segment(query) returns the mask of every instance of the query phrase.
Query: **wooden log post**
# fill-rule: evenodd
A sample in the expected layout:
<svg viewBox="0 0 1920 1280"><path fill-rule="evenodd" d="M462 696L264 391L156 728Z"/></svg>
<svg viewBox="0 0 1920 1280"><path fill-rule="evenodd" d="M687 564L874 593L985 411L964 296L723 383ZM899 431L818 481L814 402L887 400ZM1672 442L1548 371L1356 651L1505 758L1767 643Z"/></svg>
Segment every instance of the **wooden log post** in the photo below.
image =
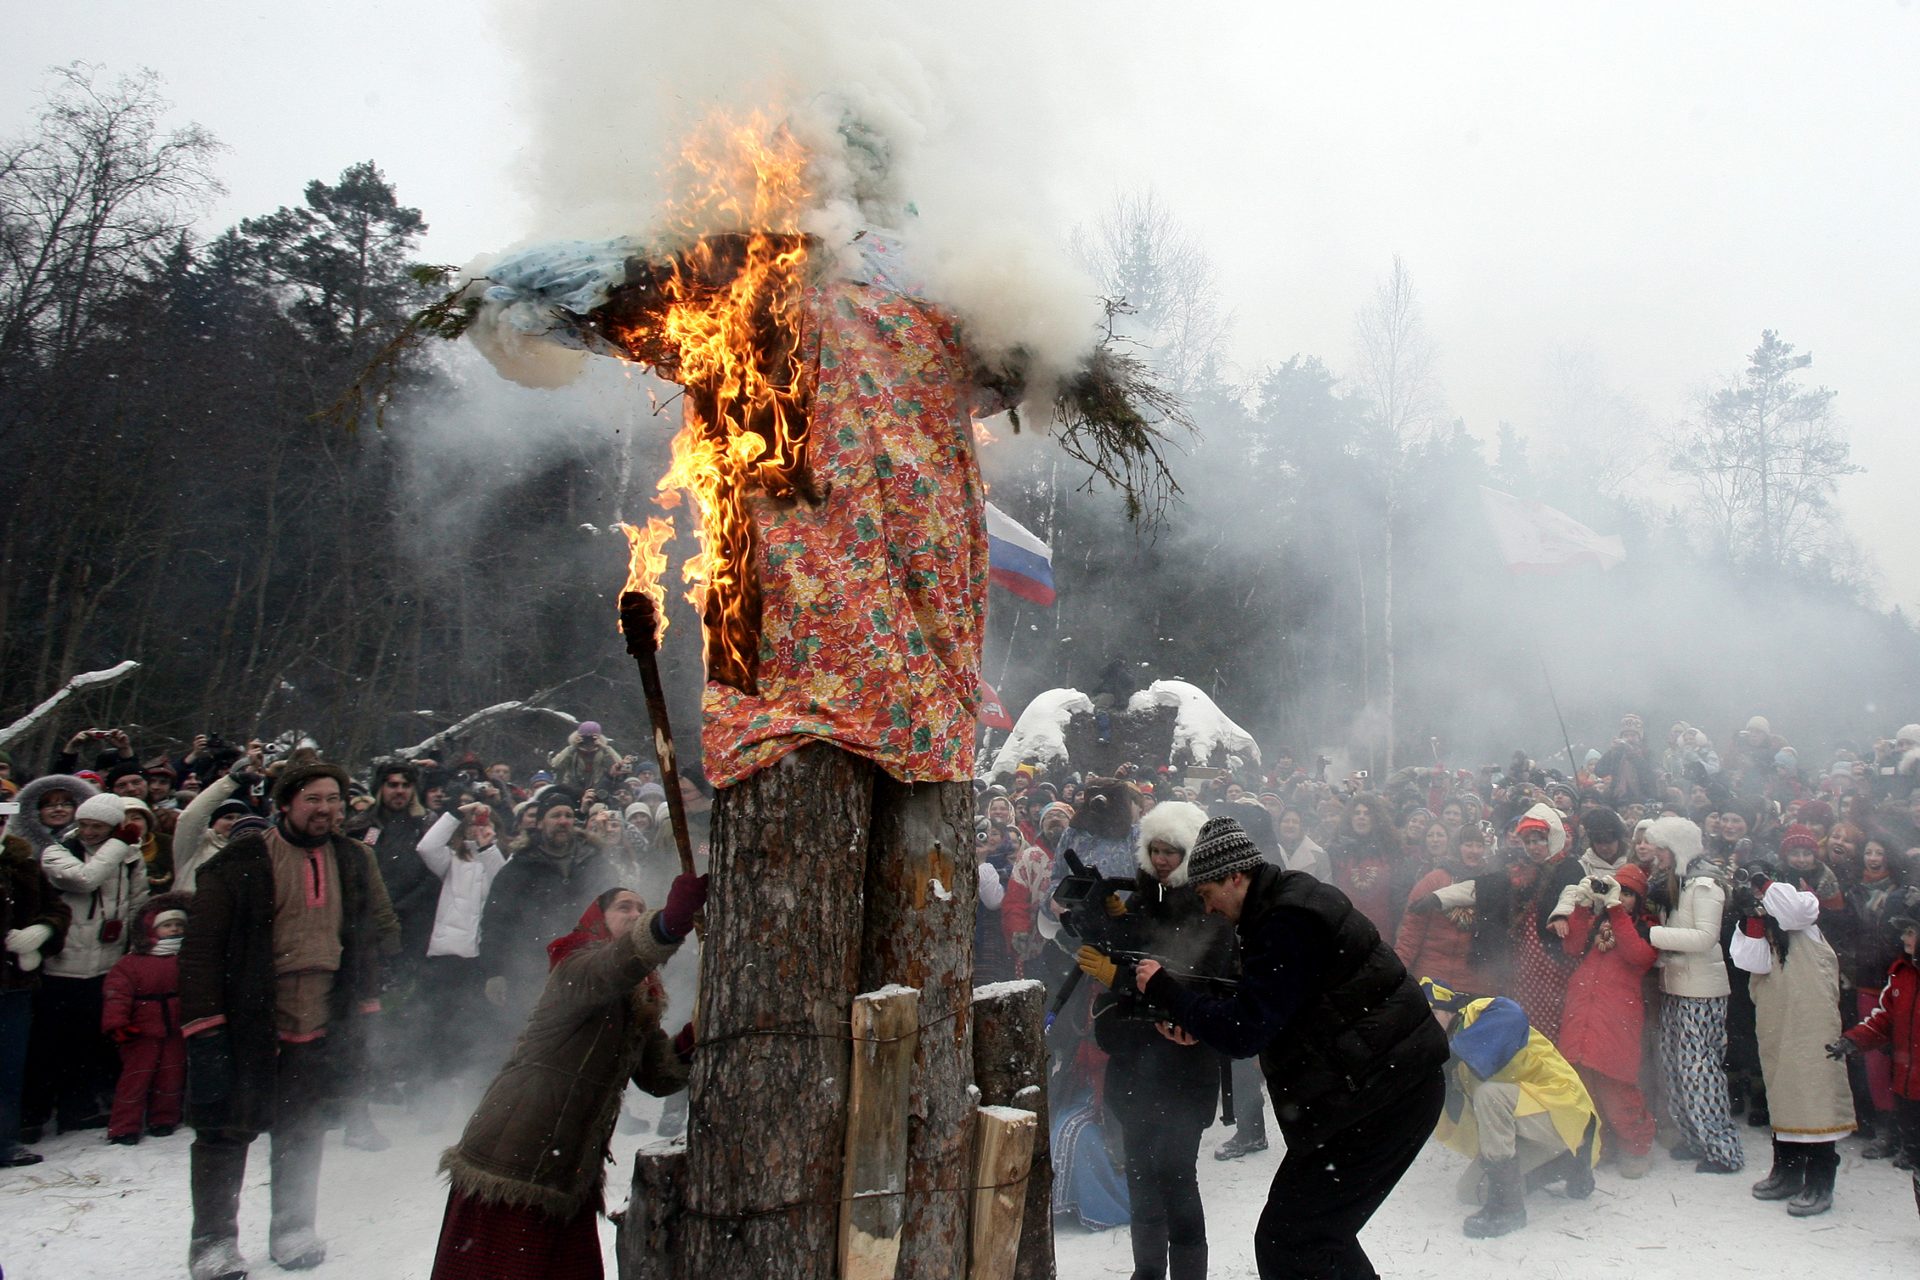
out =
<svg viewBox="0 0 1920 1280"><path fill-rule="evenodd" d="M1037 1121L1028 1176L1017 1263L1014 1272L1015 1280L1055 1280L1055 1264L1051 1199L1053 1179L1047 1087L1048 1054L1044 1035L1044 1009L1047 993L1044 983L1030 979L977 987L974 993L974 1080L983 1105L1011 1107L1035 1113Z"/></svg>
<svg viewBox="0 0 1920 1280"><path fill-rule="evenodd" d="M909 1090L919 1008L918 993L911 988L891 987L860 995L853 1001L851 1097L846 1139L839 1240L840 1280L894 1280L905 1219Z"/></svg>
<svg viewBox="0 0 1920 1280"><path fill-rule="evenodd" d="M896 984L918 989L920 1026L913 1062L905 1223L897 1274L904 1280L951 1280L965 1271L974 1102L968 1091L973 1065L971 1033L972 941L978 886L972 834L971 791L965 783L902 784L880 773L874 784L873 831L866 872L865 935L860 968L860 990Z"/></svg>
<svg viewBox="0 0 1920 1280"><path fill-rule="evenodd" d="M1013 1280L1021 1236L1021 1224L1026 1202L1025 1182L1039 1120L1032 1112L1012 1108L984 1106L977 1109L975 1174L973 1198L969 1280Z"/></svg>
<svg viewBox="0 0 1920 1280"><path fill-rule="evenodd" d="M630 1203L617 1228L615 1249L620 1280L675 1280L674 1234L678 1226L678 1207L685 1166L685 1151L678 1146L664 1147L659 1150L643 1149L635 1155Z"/></svg>
<svg viewBox="0 0 1920 1280"><path fill-rule="evenodd" d="M689 1129L676 1248L675 1280L711 1277L826 1277L837 1253L850 1053L848 1017L855 992L885 984L861 982L862 877L866 876L875 771L871 765L831 745L806 745L716 796L713 819L710 897L702 958L697 1024L700 1041L691 1072Z"/></svg>

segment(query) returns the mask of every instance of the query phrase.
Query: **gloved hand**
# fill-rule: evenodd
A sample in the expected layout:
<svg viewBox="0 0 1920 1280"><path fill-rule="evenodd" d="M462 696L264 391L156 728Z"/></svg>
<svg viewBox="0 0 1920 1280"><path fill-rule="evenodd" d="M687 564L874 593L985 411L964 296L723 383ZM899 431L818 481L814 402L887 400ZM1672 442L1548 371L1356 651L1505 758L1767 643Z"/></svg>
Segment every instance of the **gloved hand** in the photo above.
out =
<svg viewBox="0 0 1920 1280"><path fill-rule="evenodd" d="M484 986L484 994L489 1003L497 1008L504 1009L507 1004L507 979L503 976L495 976L488 979Z"/></svg>
<svg viewBox="0 0 1920 1280"><path fill-rule="evenodd" d="M143 829L139 824L132 822L124 822L114 833L115 837L131 845L137 846L141 843L143 836Z"/></svg>
<svg viewBox="0 0 1920 1280"><path fill-rule="evenodd" d="M35 955L37 961L37 954L52 937L52 928L45 924L36 924L9 930L5 936L5 946L8 951L24 959L30 953Z"/></svg>
<svg viewBox="0 0 1920 1280"><path fill-rule="evenodd" d="M706 903L708 888L708 876L683 873L674 879L665 904L656 917L656 923L661 933L671 941L683 939L692 929L694 917Z"/></svg>
<svg viewBox="0 0 1920 1280"><path fill-rule="evenodd" d="M226 1026L217 1026L187 1038L188 1091L191 1104L197 1109L223 1106L232 1093L234 1078L231 1038Z"/></svg>
<svg viewBox="0 0 1920 1280"><path fill-rule="evenodd" d="M694 1030L690 1020L674 1037L672 1042L674 1051L683 1063L691 1063L696 1042Z"/></svg>
<svg viewBox="0 0 1920 1280"><path fill-rule="evenodd" d="M1125 915L1127 909L1122 899L1116 893L1107 895L1104 904L1107 913L1110 917L1117 918Z"/></svg>
<svg viewBox="0 0 1920 1280"><path fill-rule="evenodd" d="M1419 915L1436 914L1440 912L1442 908L1441 901L1437 894L1430 893L1421 895L1410 902L1406 909L1407 913Z"/></svg>
<svg viewBox="0 0 1920 1280"><path fill-rule="evenodd" d="M1114 986L1117 973L1117 966L1113 960L1089 945L1083 945L1075 952L1075 959L1080 970L1110 989Z"/></svg>
<svg viewBox="0 0 1920 1280"><path fill-rule="evenodd" d="M1841 1060L1861 1052L1860 1046L1850 1039L1844 1037L1824 1046L1826 1054L1830 1059Z"/></svg>
<svg viewBox="0 0 1920 1280"><path fill-rule="evenodd" d="M1621 904L1622 900L1622 891L1618 882L1610 877L1605 878L1606 889L1600 900L1601 906L1608 909Z"/></svg>

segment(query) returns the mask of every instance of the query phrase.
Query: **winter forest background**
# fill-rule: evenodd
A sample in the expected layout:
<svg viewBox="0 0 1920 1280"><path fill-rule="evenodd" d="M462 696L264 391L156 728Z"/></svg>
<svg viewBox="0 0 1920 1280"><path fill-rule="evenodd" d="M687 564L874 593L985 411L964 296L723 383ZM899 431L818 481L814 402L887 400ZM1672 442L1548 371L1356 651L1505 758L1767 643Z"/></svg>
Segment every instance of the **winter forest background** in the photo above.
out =
<svg viewBox="0 0 1920 1280"><path fill-rule="evenodd" d="M458 347L409 356L397 405L378 422L341 396L430 293L411 274L428 220L370 159L206 240L191 231L220 182L220 142L174 116L158 78L73 67L56 73L38 125L0 146L0 444L9 490L0 578L0 723L77 673L137 657L137 676L73 708L94 724L136 722L144 746L212 728L233 737L303 728L345 760L419 740L477 707L562 686L553 701L632 739L645 713L612 620L626 552L612 521L645 516L677 416L670 387L604 361L579 386L547 394L512 388ZM1230 366L1216 278L1233 264L1194 239L1164 195L1125 193L1072 246L1190 402L1197 431L1170 462L1180 489L1151 522L1129 523L1121 501L1053 448L996 420L982 459L995 502L1052 543L1059 602L1041 610L995 592L983 673L1015 712L1042 689L1192 680L1265 744L1350 751L1355 763L1483 763L1521 746L1544 759L1562 746L1542 672L1550 673L1577 744L1628 711L1697 723L1719 736L1762 711L1806 745L1875 734L1915 713L1882 704L1920 684L1920 643L1908 618L1876 607L1875 560L1907 549L1855 546L1834 517L1835 488L1852 470L1838 405L1784 316L1753 316L1753 345L1700 372L1695 403L1641 406L1587 353L1565 350L1542 369L1537 419L1467 424L1446 408L1446 317L1422 314L1417 263L1382 262L1380 286L1320 348ZM1513 579L1497 560L1478 505L1482 483L1545 501L1627 542L1628 561L1614 572ZM695 645L670 639L663 656L676 714L694 723ZM14 748L37 763L58 727ZM691 635L696 615L676 597L673 624Z"/></svg>

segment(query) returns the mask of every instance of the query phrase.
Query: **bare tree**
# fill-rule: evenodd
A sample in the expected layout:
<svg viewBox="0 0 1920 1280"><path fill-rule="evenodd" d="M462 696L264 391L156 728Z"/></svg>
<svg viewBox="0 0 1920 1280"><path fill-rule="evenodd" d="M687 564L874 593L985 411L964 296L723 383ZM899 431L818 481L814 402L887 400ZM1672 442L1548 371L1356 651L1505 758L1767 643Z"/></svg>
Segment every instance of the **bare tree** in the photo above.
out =
<svg viewBox="0 0 1920 1280"><path fill-rule="evenodd" d="M1396 678L1393 621L1395 521L1400 473L1409 450L1428 441L1445 410L1435 373L1436 349L1427 331L1417 291L1405 263L1396 253L1390 270L1355 319L1357 388L1368 407L1365 446L1379 468L1383 487L1381 624L1384 679L1385 768L1394 768Z"/></svg>
<svg viewBox="0 0 1920 1280"><path fill-rule="evenodd" d="M1616 501L1624 501L1650 466L1660 460L1645 407L1620 389L1613 382L1598 356L1588 348L1559 346L1548 355L1542 377L1535 428L1543 446L1540 452L1549 483L1565 481Z"/></svg>
<svg viewBox="0 0 1920 1280"><path fill-rule="evenodd" d="M1072 238L1072 251L1106 296L1126 301L1139 340L1152 349L1153 359L1177 396L1187 400L1200 388L1207 373L1221 364L1231 320L1222 312L1213 262L1199 241L1150 190L1117 195L1105 213L1090 227L1078 227Z"/></svg>
<svg viewBox="0 0 1920 1280"><path fill-rule="evenodd" d="M53 71L54 83L33 134L0 150L0 387L12 384L28 362L44 367L76 348L101 296L121 287L139 264L178 238L210 197L222 190L208 167L220 146L206 130L192 123L168 132L159 124L169 105L160 93L158 74L146 70L102 87L98 68L77 62Z"/></svg>
<svg viewBox="0 0 1920 1280"><path fill-rule="evenodd" d="M1768 329L1750 355L1743 375L1702 397L1697 418L1684 424L1672 458L1673 469L1692 483L1696 513L1707 523L1719 548L1730 562L1779 571L1844 556L1845 544L1833 506L1838 481L1863 469L1850 461L1850 446L1833 415L1834 390L1805 386L1798 375L1811 366L1812 353L1796 354L1793 346Z"/></svg>

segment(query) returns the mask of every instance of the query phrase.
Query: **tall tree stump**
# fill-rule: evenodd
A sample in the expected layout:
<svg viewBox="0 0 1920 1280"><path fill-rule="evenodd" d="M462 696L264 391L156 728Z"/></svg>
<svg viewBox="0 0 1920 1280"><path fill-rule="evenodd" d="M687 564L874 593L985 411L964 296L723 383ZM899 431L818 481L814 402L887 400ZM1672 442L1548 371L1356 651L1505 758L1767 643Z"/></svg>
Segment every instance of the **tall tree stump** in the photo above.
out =
<svg viewBox="0 0 1920 1280"><path fill-rule="evenodd" d="M860 990L896 984L918 989L920 1032L914 1054L905 1225L897 1274L903 1280L950 1280L966 1272L971 1142L975 1105L968 1092L973 1066L971 1030L972 944L978 886L972 830L971 791L965 783L902 784L875 771L872 841L866 864L865 938L860 961Z"/></svg>
<svg viewBox="0 0 1920 1280"><path fill-rule="evenodd" d="M868 862L875 769L857 757L823 744L806 746L716 796L712 832L711 901L704 938L697 1026L700 1042L691 1073L689 1130L676 1247L678 1277L829 1277L836 1254L850 1054L848 1019L854 993L885 982L861 979L862 884Z"/></svg>
<svg viewBox="0 0 1920 1280"><path fill-rule="evenodd" d="M1025 1193L1018 1258L1014 1274L1017 1280L1055 1280L1055 1266L1051 1200L1053 1177L1050 1149L1050 1122L1047 1093L1047 1050L1044 1033L1044 1009L1047 993L1043 983L1028 978L974 989L974 1080L983 1106L1011 1107L1035 1113L1037 1120Z"/></svg>
<svg viewBox="0 0 1920 1280"><path fill-rule="evenodd" d="M661 1150L642 1149L635 1158L630 1202L617 1228L615 1248L620 1280L674 1280L674 1233L678 1230L680 1185L684 1176L685 1152L677 1147Z"/></svg>

